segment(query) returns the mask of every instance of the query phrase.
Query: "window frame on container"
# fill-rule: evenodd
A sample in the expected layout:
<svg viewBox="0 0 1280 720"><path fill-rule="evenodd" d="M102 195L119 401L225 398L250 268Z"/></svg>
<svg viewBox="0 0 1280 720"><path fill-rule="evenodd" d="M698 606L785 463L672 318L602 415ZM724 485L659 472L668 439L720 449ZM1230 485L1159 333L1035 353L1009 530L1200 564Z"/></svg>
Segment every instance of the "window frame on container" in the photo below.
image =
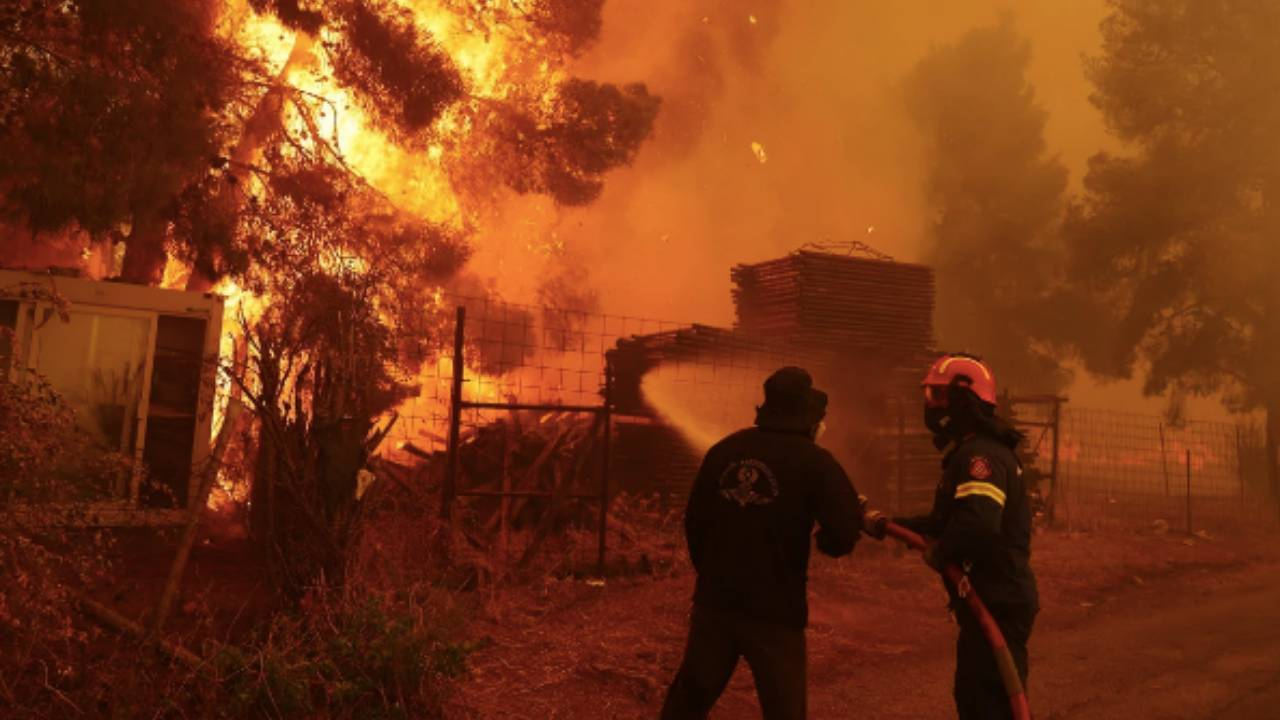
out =
<svg viewBox="0 0 1280 720"><path fill-rule="evenodd" d="M117 451L130 455L130 467L128 485L125 495L97 505L118 505L124 508L137 507L141 482L144 472L142 459L145 448L147 423L149 413L152 375L156 350L156 332L159 313L151 311L85 304L71 302L70 312L90 316L106 316L142 319L147 321L147 330L144 338L141 374L138 391L136 415L133 419L134 428L127 430L122 427L122 433L132 433L132 449L124 437L118 438L115 444ZM34 316L42 319L38 327L33 329L29 348L26 354L26 366L34 370L39 367L45 347L44 336L38 331L48 322L57 322L54 309L51 303L42 300L34 302Z"/></svg>
<svg viewBox="0 0 1280 720"><path fill-rule="evenodd" d="M224 301L218 294L183 291L113 282L0 269L0 289L44 287L66 300L70 312L147 319L147 326L141 383L130 451L131 466L126 496L105 501L91 501L80 504L54 503L30 503L10 504L11 499L5 499L7 514L17 521L92 526L177 524L184 520L195 497L199 469L204 467L212 450L212 427L217 398L216 365L219 360ZM141 481L144 473L148 423L151 407L159 321L162 316L197 318L205 324L195 412L190 474L187 478L187 503L169 508L145 507L141 500ZM24 382L25 372L15 378L15 370L36 370L41 354L38 319L48 314L50 322L58 322L55 305L39 293L21 293L3 296L19 304L10 364L0 370L17 382Z"/></svg>

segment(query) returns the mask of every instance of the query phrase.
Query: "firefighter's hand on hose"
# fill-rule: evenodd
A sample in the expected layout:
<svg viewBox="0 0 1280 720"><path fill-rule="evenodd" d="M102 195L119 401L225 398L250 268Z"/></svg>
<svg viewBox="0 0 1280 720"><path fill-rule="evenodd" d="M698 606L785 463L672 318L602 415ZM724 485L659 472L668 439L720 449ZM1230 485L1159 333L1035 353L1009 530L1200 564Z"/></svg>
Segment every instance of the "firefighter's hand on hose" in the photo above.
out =
<svg viewBox="0 0 1280 720"><path fill-rule="evenodd" d="M858 495L858 502L859 509L863 516L862 529L868 535L878 540L885 539L888 517L879 511L868 509L869 499L864 495Z"/></svg>
<svg viewBox="0 0 1280 720"><path fill-rule="evenodd" d="M866 534L877 540L883 540L886 536L887 523L889 522L889 518L883 513L877 510L869 510L864 513L863 530Z"/></svg>

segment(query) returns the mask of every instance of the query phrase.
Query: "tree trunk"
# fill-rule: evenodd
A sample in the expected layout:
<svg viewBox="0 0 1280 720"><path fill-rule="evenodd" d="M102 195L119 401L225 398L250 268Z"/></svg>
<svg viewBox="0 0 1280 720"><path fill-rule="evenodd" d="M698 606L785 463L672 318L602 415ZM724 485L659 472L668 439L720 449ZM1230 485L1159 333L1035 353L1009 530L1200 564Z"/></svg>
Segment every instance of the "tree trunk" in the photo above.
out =
<svg viewBox="0 0 1280 720"><path fill-rule="evenodd" d="M277 446L276 437L260 421L258 426L254 472L250 489L249 537L263 549L265 559L271 560L271 546L278 540L274 521L278 510L276 492L276 486L280 470L279 453L284 451ZM263 411L258 410L260 418Z"/></svg>
<svg viewBox="0 0 1280 720"><path fill-rule="evenodd" d="M88 277L97 280L120 276L115 267L115 241L105 233L90 235L88 256L86 260L86 266Z"/></svg>
<svg viewBox="0 0 1280 720"><path fill-rule="evenodd" d="M314 64L315 58L311 51L314 41L308 34L299 31L287 60L275 78L274 86L265 93L246 122L238 142L232 150L228 172L238 182L223 188L220 199L232 209L231 215L237 214L246 196L245 187L251 176L249 168L258 160L262 147L282 129L289 76L298 69L304 69ZM196 257L186 290L207 292L219 278L208 257Z"/></svg>
<svg viewBox="0 0 1280 720"><path fill-rule="evenodd" d="M223 422L206 465L200 470L197 493L187 509L187 516L183 531L152 621L151 631L154 637L159 639L177 597L199 526L218 472L224 460L228 442L238 431L239 418L243 409L236 392L228 403Z"/></svg>
<svg viewBox="0 0 1280 720"><path fill-rule="evenodd" d="M167 223L154 211L135 211L133 218L133 226L127 241L121 271L121 279L127 282L153 286L160 284L167 256L165 250L165 238Z"/></svg>

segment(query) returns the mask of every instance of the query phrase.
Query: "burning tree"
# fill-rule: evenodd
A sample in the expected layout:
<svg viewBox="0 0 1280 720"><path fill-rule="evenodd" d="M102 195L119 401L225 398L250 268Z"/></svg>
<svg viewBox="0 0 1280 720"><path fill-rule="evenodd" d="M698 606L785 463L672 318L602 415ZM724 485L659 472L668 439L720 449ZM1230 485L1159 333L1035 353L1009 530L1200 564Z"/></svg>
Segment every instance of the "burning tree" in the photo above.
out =
<svg viewBox="0 0 1280 720"><path fill-rule="evenodd" d="M86 244L125 243L129 248L123 270L125 277L156 283L164 258L167 217L180 193L203 175L230 135L235 109L248 99L241 75L250 71L230 43L214 35L214 8L210 3L128 2L57 3L34 0L7 4L0 12L0 59L6 80L0 87L0 205L14 230L51 240L72 227L88 237Z"/></svg>
<svg viewBox="0 0 1280 720"><path fill-rule="evenodd" d="M0 88L0 246L20 247L20 241L120 256L115 268L122 280L228 292L250 350L242 383L260 418L258 471L288 504L259 510L264 521L301 522L322 550L298 566L340 580L340 554L350 527L356 473L370 450L365 444L374 421L407 395L438 329L437 290L463 269L487 209L508 193L542 193L567 206L589 203L600 193L606 172L630 162L652 128L659 101L640 84L616 85L572 77L566 68L600 31L601 0L475 3L361 0L309 3L287 0L22 0L0 9L0 65L9 79Z"/></svg>
<svg viewBox="0 0 1280 720"><path fill-rule="evenodd" d="M251 227L265 242L257 262L243 279L257 294L272 300L252 319L243 310L239 319L247 350L248 367L233 375L260 420L253 501L254 525L271 550L270 557L284 587L297 595L316 576L340 585L358 514L357 476L375 445L372 430L376 420L413 392L413 370L426 354L429 337L416 321L436 289L467 255L457 238L388 210L363 214L333 212L368 190L343 173L304 165L270 178L276 186L267 203L255 203Z"/></svg>
<svg viewBox="0 0 1280 720"><path fill-rule="evenodd" d="M1129 376L1140 362L1147 367L1146 392L1154 394L1170 390L1202 394L1224 391L1230 406L1239 410L1265 408L1272 484L1277 488L1277 447L1280 442L1280 375L1275 364L1280 345L1280 296L1275 288L1280 259L1273 239L1280 225L1273 200L1280 189L1280 152L1272 136L1280 116L1280 88L1270 68L1280 66L1280 10L1272 4L1243 0L1210 3L1193 0L1115 0L1103 26L1103 54L1088 61L1088 71L1096 90L1093 100L1129 154L1100 153L1091 159L1083 196L1072 207L1068 224L1068 287L1060 301L1089 322L1086 332L1067 330L1091 369L1112 376Z"/></svg>
<svg viewBox="0 0 1280 720"><path fill-rule="evenodd" d="M301 156L354 175L422 219L467 233L497 188L550 194L562 203L581 204L595 199L606 171L630 161L651 129L658 102L642 85L615 86L569 77L564 67L599 32L599 0L481 5L354 0L312 5L289 0L61 1L25 0L0 11L0 58L11 81L1 90L0 193L7 218L16 228L50 240L73 230L86 236L85 244L124 246L123 279L158 284L167 259L180 260L191 271L187 285L195 289L247 271L259 240L244 233L244 219L275 187L268 180Z"/></svg>

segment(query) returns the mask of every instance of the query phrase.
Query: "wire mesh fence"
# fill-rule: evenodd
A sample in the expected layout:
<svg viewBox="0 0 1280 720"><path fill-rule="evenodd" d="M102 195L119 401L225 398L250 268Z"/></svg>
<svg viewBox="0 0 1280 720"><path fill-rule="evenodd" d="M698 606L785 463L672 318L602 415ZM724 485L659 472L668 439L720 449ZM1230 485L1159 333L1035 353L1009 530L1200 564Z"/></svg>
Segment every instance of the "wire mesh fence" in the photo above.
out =
<svg viewBox="0 0 1280 720"><path fill-rule="evenodd" d="M751 424L768 374L785 365L803 365L830 395L828 430L822 441L848 470L860 490L896 512L926 512L938 474L938 456L920 425L919 393L904 392L903 367L875 361L875 354L779 345L736 330L669 321L446 295L437 307L439 326L449 331L456 307L467 310L458 419L456 492L481 546L503 548L503 554L523 562L551 528L606 529L611 545L635 540L635 533L598 515L616 493L660 498L659 509L679 509L705 449L726 434ZM1078 527L1164 522L1176 530L1186 526L1188 507L1194 529L1231 523L1274 524L1274 501L1267 485L1260 430L1250 425L1192 422L1174 428L1153 417L1023 400L1012 405L1028 436L1022 458L1040 478L1049 519L1059 526ZM442 462L449 447L454 351L452 333L447 331L420 378L421 394L402 407L390 450Z"/></svg>
<svg viewBox="0 0 1280 720"><path fill-rule="evenodd" d="M758 398L763 369L771 362L798 362L798 353L766 350L760 343L737 342L735 332L671 321L511 303L491 299L449 295L442 296L436 322L451 331L455 307L466 307L465 360L462 399L467 405L558 405L570 410L601 406L610 354L619 368L614 401L621 416L652 415L645 393L658 396L667 388L684 398L697 397L704 408L715 409L714 416L701 419L715 427L747 424ZM401 406L399 419L391 434L394 450L403 451L406 444L419 453L439 453L447 450L451 384L454 372L451 332L440 332L441 340L419 377L420 394ZM509 414L503 407L468 407L462 423L464 436ZM749 397L744 404L729 401L738 395Z"/></svg>
<svg viewBox="0 0 1280 720"><path fill-rule="evenodd" d="M441 468L438 478L443 488L443 511L465 535L470 546L492 559L500 569L528 565L539 554L556 553L570 566L585 566L593 556L602 564L608 524L609 489L606 485L612 435L606 353L622 336L658 325L647 321L570 309L523 305L486 298L447 295L440 298L436 321L442 338L420 379L421 393L402 407L393 451L424 458Z"/></svg>
<svg viewBox="0 0 1280 720"><path fill-rule="evenodd" d="M1060 476L1061 465L1060 448L1062 436L1062 410L1067 398L1052 395L1001 397L1000 409L1014 425L1024 433L1024 440L1015 451L1023 467L1023 478L1030 495L1032 510L1038 523L1052 525L1058 521L1058 501L1061 489Z"/></svg>
<svg viewBox="0 0 1280 720"><path fill-rule="evenodd" d="M413 450L433 454L447 450L451 387L454 375L453 329L455 308L466 308L465 359L462 399L468 403L562 405L568 407L600 406L605 376L605 353L620 336L657 323L599 313L515 304L492 299L444 294L435 313L435 323L443 329L438 345L418 378L420 393L401 407L399 424L392 434L402 450L407 443ZM463 421L464 434L502 418L507 413L497 408L469 408Z"/></svg>
<svg viewBox="0 0 1280 720"><path fill-rule="evenodd" d="M705 449L728 433L752 424L766 376L784 365L803 365L830 395L829 429L823 441L856 477L882 477L887 473L853 470L881 466L896 446L884 428L886 397L875 377L888 378L888 370L862 358L837 357L834 352L779 345L737 330L659 320L523 305L469 297L443 296L436 320L448 330L451 310L465 309L461 377L455 377L456 353L447 331L419 379L421 393L400 408L400 417L390 436L389 452L425 459L439 465L449 457L450 437L456 431L455 455L445 472L446 498L455 499L479 546L501 546L506 557L528 558L517 535L526 530L524 543L536 545L550 527L586 527L614 493L658 497L660 510L680 507ZM628 532L600 517L600 527L623 540ZM452 400L454 380L460 380L456 415Z"/></svg>
<svg viewBox="0 0 1280 720"><path fill-rule="evenodd" d="M662 320L515 304L485 299L444 295L440 323L452 328L452 308L466 307L464 354L462 441L510 416L508 405L544 405L575 413L602 405L607 365L612 366L614 375L611 403L620 435L629 427L654 428L643 433L672 434L698 454L727 433L751 425L767 374L785 365L802 365L814 375L816 384L831 393L828 440L856 435L867 445L867 427L882 409L864 388L874 382L849 383L845 379L855 361L841 362L829 353L780 346L735 330ZM393 451L435 455L447 451L453 359L449 342L442 342L419 378L420 394L400 407L400 417L391 435ZM619 484L624 490L650 486L674 489L688 483L692 476L646 472L646 482L635 481L622 466ZM668 443L663 451L677 451Z"/></svg>
<svg viewBox="0 0 1280 720"><path fill-rule="evenodd" d="M1275 500L1268 485L1262 431L1256 425L1189 421L1173 427L1158 417L1083 408L1065 408L1062 414L1061 463L1058 493L1059 521L1070 527L1158 524L1187 531L1233 525L1270 526L1276 522Z"/></svg>

